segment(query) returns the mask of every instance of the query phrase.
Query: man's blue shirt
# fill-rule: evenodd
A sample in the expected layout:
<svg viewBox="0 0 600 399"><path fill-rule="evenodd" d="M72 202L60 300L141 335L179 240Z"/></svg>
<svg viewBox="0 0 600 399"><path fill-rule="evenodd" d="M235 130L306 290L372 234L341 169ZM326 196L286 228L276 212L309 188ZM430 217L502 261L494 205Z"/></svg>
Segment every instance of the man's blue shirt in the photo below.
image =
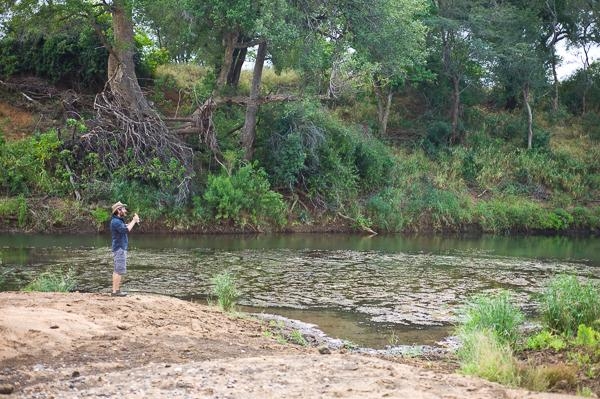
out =
<svg viewBox="0 0 600 399"><path fill-rule="evenodd" d="M113 252L119 249L128 250L128 229L123 219L115 215L111 217L110 227L112 238L112 250Z"/></svg>

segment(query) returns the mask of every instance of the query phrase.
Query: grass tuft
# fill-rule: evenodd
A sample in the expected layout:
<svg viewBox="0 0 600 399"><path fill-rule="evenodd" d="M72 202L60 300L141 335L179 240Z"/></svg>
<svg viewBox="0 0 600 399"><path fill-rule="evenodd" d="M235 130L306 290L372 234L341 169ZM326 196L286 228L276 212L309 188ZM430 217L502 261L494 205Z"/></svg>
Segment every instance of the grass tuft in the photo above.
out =
<svg viewBox="0 0 600 399"><path fill-rule="evenodd" d="M518 338L519 328L524 319L522 312L512 303L510 294L506 291L502 291L492 295L478 295L471 298L464 309L463 322L460 328L464 334L476 331L488 330L494 333L501 342L511 345L516 344Z"/></svg>
<svg viewBox="0 0 600 399"><path fill-rule="evenodd" d="M24 288L24 291L33 292L68 292L73 290L76 285L75 273L73 269L68 269L66 272L61 269L53 269L40 274Z"/></svg>
<svg viewBox="0 0 600 399"><path fill-rule="evenodd" d="M233 276L228 272L225 272L218 274L211 279L211 283L213 284L212 292L217 298L219 306L223 311L229 312L233 309L239 296Z"/></svg>
<svg viewBox="0 0 600 399"><path fill-rule="evenodd" d="M590 282L580 282L576 276L568 275L558 275L549 282L542 295L541 304L541 313L544 321L548 327L558 332L573 336L577 333L580 324L591 326L600 319L600 291L598 287Z"/></svg>

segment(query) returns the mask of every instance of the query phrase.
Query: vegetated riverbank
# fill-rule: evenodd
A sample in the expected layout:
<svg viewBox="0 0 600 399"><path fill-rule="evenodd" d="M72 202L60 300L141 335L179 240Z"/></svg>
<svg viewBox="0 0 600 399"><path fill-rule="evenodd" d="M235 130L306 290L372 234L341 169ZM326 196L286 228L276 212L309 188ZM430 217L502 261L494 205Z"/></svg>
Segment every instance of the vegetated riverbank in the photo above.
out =
<svg viewBox="0 0 600 399"><path fill-rule="evenodd" d="M267 323L240 315L233 317L213 308L168 297L136 294L125 298L113 298L106 294L2 292L0 296L2 315L0 319L0 390L15 398L136 397L221 397L246 398L281 397L292 398L320 397L362 398L367 397L420 398L565 398L571 395L532 392L507 388L479 379L456 375L447 359L408 358L398 357L381 358L353 353L346 348L332 348L283 344L281 330L275 335Z"/></svg>
<svg viewBox="0 0 600 399"><path fill-rule="evenodd" d="M80 234L103 233L108 231L108 221L110 204L87 204L70 199L52 197L34 198L6 198L0 198L0 233L55 234L64 234L75 233ZM148 220L145 216L145 209L133 209L140 214L143 222L135 227L135 233L202 234L245 234L268 233L353 233L370 235L377 233L386 234L386 230L378 231L358 225L356 221L340 215L328 214L315 215L310 221L304 223L290 219L285 226L253 225L241 226L228 222L212 223L201 222L186 214L181 214L177 217L166 217ZM585 224L557 229L526 228L517 226L495 233L504 234L534 235L547 236L557 235L568 236L600 236L600 225ZM436 227L426 221L426 215L418 229L411 228L397 233L406 234L459 234L478 235L491 233L475 223L454 226Z"/></svg>

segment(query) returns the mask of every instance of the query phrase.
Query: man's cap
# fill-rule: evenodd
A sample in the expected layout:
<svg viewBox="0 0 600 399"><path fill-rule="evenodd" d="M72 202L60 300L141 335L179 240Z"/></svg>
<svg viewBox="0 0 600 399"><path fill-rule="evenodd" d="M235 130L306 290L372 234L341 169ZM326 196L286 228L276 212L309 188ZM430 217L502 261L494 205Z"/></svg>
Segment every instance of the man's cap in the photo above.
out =
<svg viewBox="0 0 600 399"><path fill-rule="evenodd" d="M127 207L127 205L122 203L119 201L112 205L112 214L114 214L117 210L118 209L122 207L125 208Z"/></svg>

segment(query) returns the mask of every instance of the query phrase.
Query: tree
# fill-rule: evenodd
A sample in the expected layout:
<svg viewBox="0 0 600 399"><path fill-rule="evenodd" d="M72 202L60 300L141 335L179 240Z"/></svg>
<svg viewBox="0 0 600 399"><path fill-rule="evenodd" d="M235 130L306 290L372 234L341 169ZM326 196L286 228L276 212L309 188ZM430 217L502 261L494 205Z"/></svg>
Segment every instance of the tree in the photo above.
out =
<svg viewBox="0 0 600 399"><path fill-rule="evenodd" d="M538 29L541 24L536 14L536 10L526 7L519 7L506 3L492 3L476 9L472 16L473 26L477 31L477 35L485 42L487 66L495 83L503 87L508 96L520 96L527 115L527 148L532 149L533 129L533 115L532 102L536 90L547 85L544 66L547 59L545 54L540 50Z"/></svg>
<svg viewBox="0 0 600 399"><path fill-rule="evenodd" d="M356 12L352 8L348 10L348 29L351 34L350 44L356 51L356 56L362 58L365 64L369 64L372 77L372 83L377 102L379 133L385 136L393 96L398 87L406 80L410 72L425 62L425 35L426 29L421 18L425 13L426 8L424 2L420 0L378 0L371 2L363 9L362 13Z"/></svg>
<svg viewBox="0 0 600 399"><path fill-rule="evenodd" d="M438 59L429 67L433 67L435 72L439 72L440 78L447 78L452 92L450 109L451 129L449 144L453 144L459 141L459 123L461 108L461 92L472 82L479 79L481 69L477 61L477 41L473 36L473 32L469 18L471 10L478 3L468 0L437 0L432 17L428 21L432 30L433 37L431 41L432 51ZM435 65L439 62L440 66Z"/></svg>

